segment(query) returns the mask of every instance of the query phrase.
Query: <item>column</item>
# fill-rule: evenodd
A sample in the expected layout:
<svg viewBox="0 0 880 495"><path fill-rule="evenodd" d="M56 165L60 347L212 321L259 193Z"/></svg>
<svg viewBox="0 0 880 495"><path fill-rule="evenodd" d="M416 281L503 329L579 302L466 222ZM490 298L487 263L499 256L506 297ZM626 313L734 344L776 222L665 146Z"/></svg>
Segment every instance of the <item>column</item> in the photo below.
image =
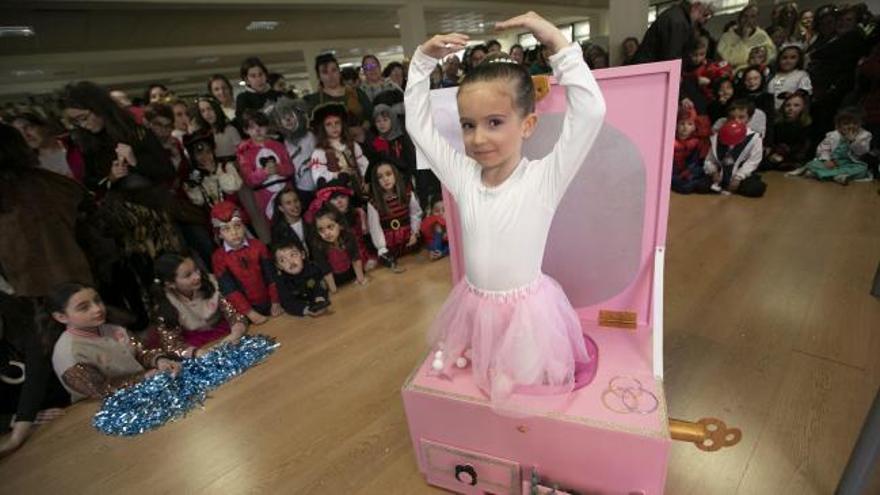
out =
<svg viewBox="0 0 880 495"><path fill-rule="evenodd" d="M607 19L607 32L609 43L608 47L611 65L616 66L622 62L623 56L621 47L623 40L630 36L641 40L647 28L649 0L628 0L609 2L609 9Z"/></svg>
<svg viewBox="0 0 880 495"><path fill-rule="evenodd" d="M405 57L410 58L418 46L425 41L427 37L427 33L424 9L424 5L420 2L408 2L398 10L398 20L400 27L400 35Z"/></svg>

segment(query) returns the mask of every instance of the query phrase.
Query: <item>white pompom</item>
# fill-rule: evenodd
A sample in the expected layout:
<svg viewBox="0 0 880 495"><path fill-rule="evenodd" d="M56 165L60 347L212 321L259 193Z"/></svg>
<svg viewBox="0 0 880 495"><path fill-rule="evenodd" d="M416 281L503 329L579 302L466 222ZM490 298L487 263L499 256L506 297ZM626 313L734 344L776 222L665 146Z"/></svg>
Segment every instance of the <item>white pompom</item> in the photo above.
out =
<svg viewBox="0 0 880 495"><path fill-rule="evenodd" d="M459 368L464 368L468 365L468 361L467 359L463 357L459 357L456 361L455 365Z"/></svg>
<svg viewBox="0 0 880 495"><path fill-rule="evenodd" d="M437 350L434 355L435 359L442 360L443 356L443 351L441 350Z"/></svg>
<svg viewBox="0 0 880 495"><path fill-rule="evenodd" d="M442 370L444 366L443 361L439 359L435 359L432 364L432 366L433 370L437 371L441 371Z"/></svg>

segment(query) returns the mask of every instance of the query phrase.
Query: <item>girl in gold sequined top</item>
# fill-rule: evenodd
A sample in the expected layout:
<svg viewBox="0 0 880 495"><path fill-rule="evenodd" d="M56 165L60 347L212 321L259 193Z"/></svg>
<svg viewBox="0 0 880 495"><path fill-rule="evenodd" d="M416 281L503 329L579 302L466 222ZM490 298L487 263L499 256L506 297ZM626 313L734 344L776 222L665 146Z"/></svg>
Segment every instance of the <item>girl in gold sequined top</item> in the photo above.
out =
<svg viewBox="0 0 880 495"><path fill-rule="evenodd" d="M230 303L221 295L214 277L198 268L192 258L174 254L164 254L155 261L155 271L157 278L153 293L156 303L154 312L159 324L157 328L162 349L166 352L182 358L196 357L207 351L206 345L222 338L224 342L237 342L247 329L247 318L236 311Z"/></svg>

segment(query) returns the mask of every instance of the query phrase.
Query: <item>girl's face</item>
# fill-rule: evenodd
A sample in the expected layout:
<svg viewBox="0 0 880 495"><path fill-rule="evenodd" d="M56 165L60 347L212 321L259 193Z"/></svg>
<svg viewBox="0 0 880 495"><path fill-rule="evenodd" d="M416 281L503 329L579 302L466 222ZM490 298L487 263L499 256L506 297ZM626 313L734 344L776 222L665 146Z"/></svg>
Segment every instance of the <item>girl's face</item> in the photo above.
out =
<svg viewBox="0 0 880 495"><path fill-rule="evenodd" d="M196 266L194 262L191 258L186 258L178 267L175 273L175 277L173 282L166 282L166 285L173 288L179 292L186 295L190 295L201 288L202 280L201 272Z"/></svg>
<svg viewBox="0 0 880 495"><path fill-rule="evenodd" d="M266 140L268 131L267 127L251 122L245 130L249 137L253 140L257 142L262 142Z"/></svg>
<svg viewBox="0 0 880 495"><path fill-rule="evenodd" d="M162 100L168 96L168 92L161 87L156 86L156 87L151 88L149 93L150 103L154 103L158 102Z"/></svg>
<svg viewBox="0 0 880 495"><path fill-rule="evenodd" d="M199 112L202 118L210 125L214 125L217 120L217 116L212 106L209 102L205 101L199 101L198 106Z"/></svg>
<svg viewBox="0 0 880 495"><path fill-rule="evenodd" d="M437 201L433 206L432 210L432 214L434 215L441 216L445 216L445 207L443 201Z"/></svg>
<svg viewBox="0 0 880 495"><path fill-rule="evenodd" d="M633 40L627 40L623 45L623 50L626 57L631 57L635 54L638 49L638 43Z"/></svg>
<svg viewBox="0 0 880 495"><path fill-rule="evenodd" d="M291 275L299 274L302 271L304 263L303 257L303 253L298 249L292 247L288 248L278 249L275 254L275 258L276 266L282 271Z"/></svg>
<svg viewBox="0 0 880 495"><path fill-rule="evenodd" d="M783 107L783 112L786 120L793 121L798 120L803 112L805 107L804 99L800 97L791 97L784 102Z"/></svg>
<svg viewBox="0 0 880 495"><path fill-rule="evenodd" d="M177 104L173 106L174 118L174 128L179 131L188 132L190 121L186 104Z"/></svg>
<svg viewBox="0 0 880 495"><path fill-rule="evenodd" d="M732 82L728 81L724 81L719 85L718 92L718 96L721 101L726 101L733 96L734 90Z"/></svg>
<svg viewBox="0 0 880 495"><path fill-rule="evenodd" d="M337 116L328 116L324 121L324 128L327 135L329 139L340 139L342 134L342 119Z"/></svg>
<svg viewBox="0 0 880 495"><path fill-rule="evenodd" d="M855 136L858 132L860 128L860 124L850 121L845 121L837 125L836 128L839 133L844 136Z"/></svg>
<svg viewBox="0 0 880 495"><path fill-rule="evenodd" d="M26 142L29 148L36 150L40 148L45 140L45 131L39 126L35 125L28 121L23 119L15 119L12 124L19 131Z"/></svg>
<svg viewBox="0 0 880 495"><path fill-rule="evenodd" d="M494 168L513 165L520 160L523 140L529 137L533 131L537 121L535 113L522 117L518 109L514 107L514 94L508 82L500 81L473 82L460 88L457 98L466 154L475 160L484 168Z"/></svg>
<svg viewBox="0 0 880 495"><path fill-rule="evenodd" d="M63 312L54 312L52 315L54 319L61 323L73 328L84 329L93 329L105 323L106 319L106 308L101 298L95 290L90 288L85 288L73 294L68 301Z"/></svg>
<svg viewBox="0 0 880 495"><path fill-rule="evenodd" d="M524 59L524 53L522 48L516 47L511 50L509 55L511 59L520 64L522 64Z"/></svg>
<svg viewBox="0 0 880 495"><path fill-rule="evenodd" d="M290 111L280 117L280 123L283 128L292 131L296 130L298 126L298 119L295 112Z"/></svg>
<svg viewBox="0 0 880 495"><path fill-rule="evenodd" d="M231 103L232 99L231 91L229 87L225 84L223 80L217 79L211 82L211 91L212 95L216 98L222 103Z"/></svg>
<svg viewBox="0 0 880 495"><path fill-rule="evenodd" d="M86 130L93 133L98 133L102 131L104 127L104 120L99 116L90 110L77 108L68 108L64 110L65 117L75 126Z"/></svg>
<svg viewBox="0 0 880 495"><path fill-rule="evenodd" d="M246 75L246 84L252 89L257 92L263 92L268 89L267 76L261 67L255 66L248 69Z"/></svg>
<svg viewBox="0 0 880 495"><path fill-rule="evenodd" d="M689 120L682 120L677 123L676 134L677 139L688 139L693 133L695 129L694 122Z"/></svg>
<svg viewBox="0 0 880 495"><path fill-rule="evenodd" d="M805 29L810 29L812 26L814 15L812 11L808 10L801 14L800 22L801 26Z"/></svg>
<svg viewBox="0 0 880 495"><path fill-rule="evenodd" d="M370 57L365 59L362 65L362 70L368 83L378 83L381 79L381 66L377 59Z"/></svg>
<svg viewBox="0 0 880 495"><path fill-rule="evenodd" d="M749 65L761 65L765 64L767 59L767 55L766 51L762 48L757 48L750 51L748 62Z"/></svg>
<svg viewBox="0 0 880 495"><path fill-rule="evenodd" d="M288 218L299 219L302 212L302 206L299 197L293 192L287 192L282 195L280 202L280 209Z"/></svg>
<svg viewBox="0 0 880 495"><path fill-rule="evenodd" d="M387 115L379 114L375 119L375 123L376 127L380 134L385 134L391 131L392 125L391 119Z"/></svg>
<svg viewBox="0 0 880 495"><path fill-rule="evenodd" d="M404 74L403 69L399 67L395 67L389 74L389 79L400 87L403 88L404 78Z"/></svg>
<svg viewBox="0 0 880 495"><path fill-rule="evenodd" d="M343 194L338 194L330 199L330 203L340 212L344 214L348 212L350 201L349 197Z"/></svg>
<svg viewBox="0 0 880 495"><path fill-rule="evenodd" d="M199 168L206 170L212 173L215 171L216 167L214 154L210 147L206 147L196 150L194 154L195 156L195 160Z"/></svg>
<svg viewBox="0 0 880 495"><path fill-rule="evenodd" d="M326 215L319 217L316 221L316 225L320 238L327 243L335 243L339 239L341 227L330 215Z"/></svg>
<svg viewBox="0 0 880 495"><path fill-rule="evenodd" d="M319 77L320 81L324 87L333 89L339 87L341 83L341 76L339 66L334 62L329 62L319 66Z"/></svg>
<svg viewBox="0 0 880 495"><path fill-rule="evenodd" d="M746 89L750 91L756 91L760 89L762 80L762 75L757 71L753 70L747 72L743 77L743 83Z"/></svg>
<svg viewBox="0 0 880 495"><path fill-rule="evenodd" d="M396 178L392 166L385 164L381 164L376 170L377 179L379 184L383 191L389 192L393 192L396 184Z"/></svg>
<svg viewBox="0 0 880 495"><path fill-rule="evenodd" d="M779 57L779 71L785 73L793 71L797 66L799 59L799 55L797 50L793 49L787 49L782 52Z"/></svg>
<svg viewBox="0 0 880 495"><path fill-rule="evenodd" d="M747 110L743 109L731 109L728 113L728 120L744 124L748 124L749 116Z"/></svg>
<svg viewBox="0 0 880 495"><path fill-rule="evenodd" d="M160 142L165 142L170 138L171 138L174 125L172 121L162 116L158 116L148 122L148 125Z"/></svg>
<svg viewBox="0 0 880 495"><path fill-rule="evenodd" d="M471 62L471 67L475 67L479 65L486 58L487 54L481 50L474 50L471 54L470 60Z"/></svg>

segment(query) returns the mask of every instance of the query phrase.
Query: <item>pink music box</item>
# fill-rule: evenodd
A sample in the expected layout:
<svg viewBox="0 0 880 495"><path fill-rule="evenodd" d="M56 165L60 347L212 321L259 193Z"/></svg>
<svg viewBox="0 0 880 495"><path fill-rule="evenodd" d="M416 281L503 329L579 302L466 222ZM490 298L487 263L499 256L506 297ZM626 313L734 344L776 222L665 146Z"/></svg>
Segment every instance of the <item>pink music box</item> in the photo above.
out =
<svg viewBox="0 0 880 495"><path fill-rule="evenodd" d="M572 183L557 211L550 233L543 265L544 271L560 283L579 314L584 332L598 344L598 367L590 384L573 392L567 404L550 412L517 416L497 414L466 370L445 379L430 374L432 356L427 356L406 381L402 392L411 437L420 470L428 483L457 493L482 494L577 493L626 494L658 494L663 493L671 440L662 380L663 290L663 267L680 67L675 61L599 71L596 75L608 106L605 124L581 170ZM565 89L554 85L538 103L539 127L526 144L525 155L535 159L550 153L561 128L565 107ZM453 88L431 92L435 124L455 148L463 150ZM463 275L463 259L457 245L459 237L457 212L450 196L446 200L454 283Z"/></svg>

